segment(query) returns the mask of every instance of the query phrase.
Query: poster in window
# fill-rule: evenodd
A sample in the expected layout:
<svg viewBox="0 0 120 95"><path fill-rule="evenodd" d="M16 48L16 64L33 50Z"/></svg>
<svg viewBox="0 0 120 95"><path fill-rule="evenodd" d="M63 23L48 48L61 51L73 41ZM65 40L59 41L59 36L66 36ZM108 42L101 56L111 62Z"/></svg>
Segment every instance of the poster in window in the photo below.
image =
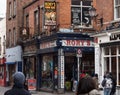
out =
<svg viewBox="0 0 120 95"><path fill-rule="evenodd" d="M45 11L44 12L45 25L56 25L56 2L54 1L45 1L44 4Z"/></svg>

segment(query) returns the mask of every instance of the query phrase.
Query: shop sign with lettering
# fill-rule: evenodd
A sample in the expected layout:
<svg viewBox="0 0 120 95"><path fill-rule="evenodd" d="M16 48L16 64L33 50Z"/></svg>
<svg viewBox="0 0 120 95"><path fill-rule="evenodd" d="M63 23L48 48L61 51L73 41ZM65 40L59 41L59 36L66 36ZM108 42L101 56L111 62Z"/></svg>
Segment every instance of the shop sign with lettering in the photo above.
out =
<svg viewBox="0 0 120 95"><path fill-rule="evenodd" d="M120 40L120 34L112 34L110 37L111 42L113 40Z"/></svg>
<svg viewBox="0 0 120 95"><path fill-rule="evenodd" d="M44 12L44 16L45 20L43 21L45 21L45 25L56 25L56 2L54 1L45 1L44 4L45 11Z"/></svg>
<svg viewBox="0 0 120 95"><path fill-rule="evenodd" d="M53 41L49 42L45 42L40 44L40 49L44 49L49 48L56 47L56 41Z"/></svg>
<svg viewBox="0 0 120 95"><path fill-rule="evenodd" d="M94 46L94 42L89 40L62 40L62 46L73 46L74 47L75 46L76 47L82 46L91 47L89 46L93 47Z"/></svg>

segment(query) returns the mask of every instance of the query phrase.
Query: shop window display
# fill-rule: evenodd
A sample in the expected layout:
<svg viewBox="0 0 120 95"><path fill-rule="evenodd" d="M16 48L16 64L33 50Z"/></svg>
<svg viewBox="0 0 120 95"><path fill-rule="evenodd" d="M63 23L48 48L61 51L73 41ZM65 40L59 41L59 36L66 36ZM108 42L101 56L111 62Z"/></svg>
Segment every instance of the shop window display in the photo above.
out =
<svg viewBox="0 0 120 95"><path fill-rule="evenodd" d="M104 47L104 57L103 55L104 59L104 71L107 72L105 71L112 72L112 74L113 74L115 79L118 79L117 84L118 85L120 85L120 81L119 83L120 79L120 76L119 78L120 74L119 71L120 73L119 67L120 69L120 46L107 46L109 47Z"/></svg>
<svg viewBox="0 0 120 95"><path fill-rule="evenodd" d="M42 69L42 87L45 88L52 88L53 86L53 57L51 56L43 56Z"/></svg>

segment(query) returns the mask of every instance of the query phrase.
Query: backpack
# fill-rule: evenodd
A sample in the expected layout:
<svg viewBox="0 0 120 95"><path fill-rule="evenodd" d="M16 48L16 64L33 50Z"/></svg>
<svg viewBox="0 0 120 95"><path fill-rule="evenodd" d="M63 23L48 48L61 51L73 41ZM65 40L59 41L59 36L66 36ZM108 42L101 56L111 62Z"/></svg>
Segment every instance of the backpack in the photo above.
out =
<svg viewBox="0 0 120 95"><path fill-rule="evenodd" d="M112 88L113 84L112 79L110 78L106 78L106 80L105 87L108 88Z"/></svg>

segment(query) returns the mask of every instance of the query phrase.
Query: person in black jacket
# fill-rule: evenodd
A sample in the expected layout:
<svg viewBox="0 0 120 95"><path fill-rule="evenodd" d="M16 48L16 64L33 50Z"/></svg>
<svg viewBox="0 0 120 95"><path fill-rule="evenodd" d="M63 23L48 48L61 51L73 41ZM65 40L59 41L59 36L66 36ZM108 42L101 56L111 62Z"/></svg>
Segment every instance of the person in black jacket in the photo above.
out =
<svg viewBox="0 0 120 95"><path fill-rule="evenodd" d="M109 73L111 76L111 77L113 84L112 89L110 95L114 95L116 91L116 80L113 76L111 72Z"/></svg>
<svg viewBox="0 0 120 95"><path fill-rule="evenodd" d="M13 76L13 80L14 84L12 88L4 93L4 95L30 95L32 94L28 92L30 91L27 91L24 87L25 77L23 73L21 72L16 72Z"/></svg>

